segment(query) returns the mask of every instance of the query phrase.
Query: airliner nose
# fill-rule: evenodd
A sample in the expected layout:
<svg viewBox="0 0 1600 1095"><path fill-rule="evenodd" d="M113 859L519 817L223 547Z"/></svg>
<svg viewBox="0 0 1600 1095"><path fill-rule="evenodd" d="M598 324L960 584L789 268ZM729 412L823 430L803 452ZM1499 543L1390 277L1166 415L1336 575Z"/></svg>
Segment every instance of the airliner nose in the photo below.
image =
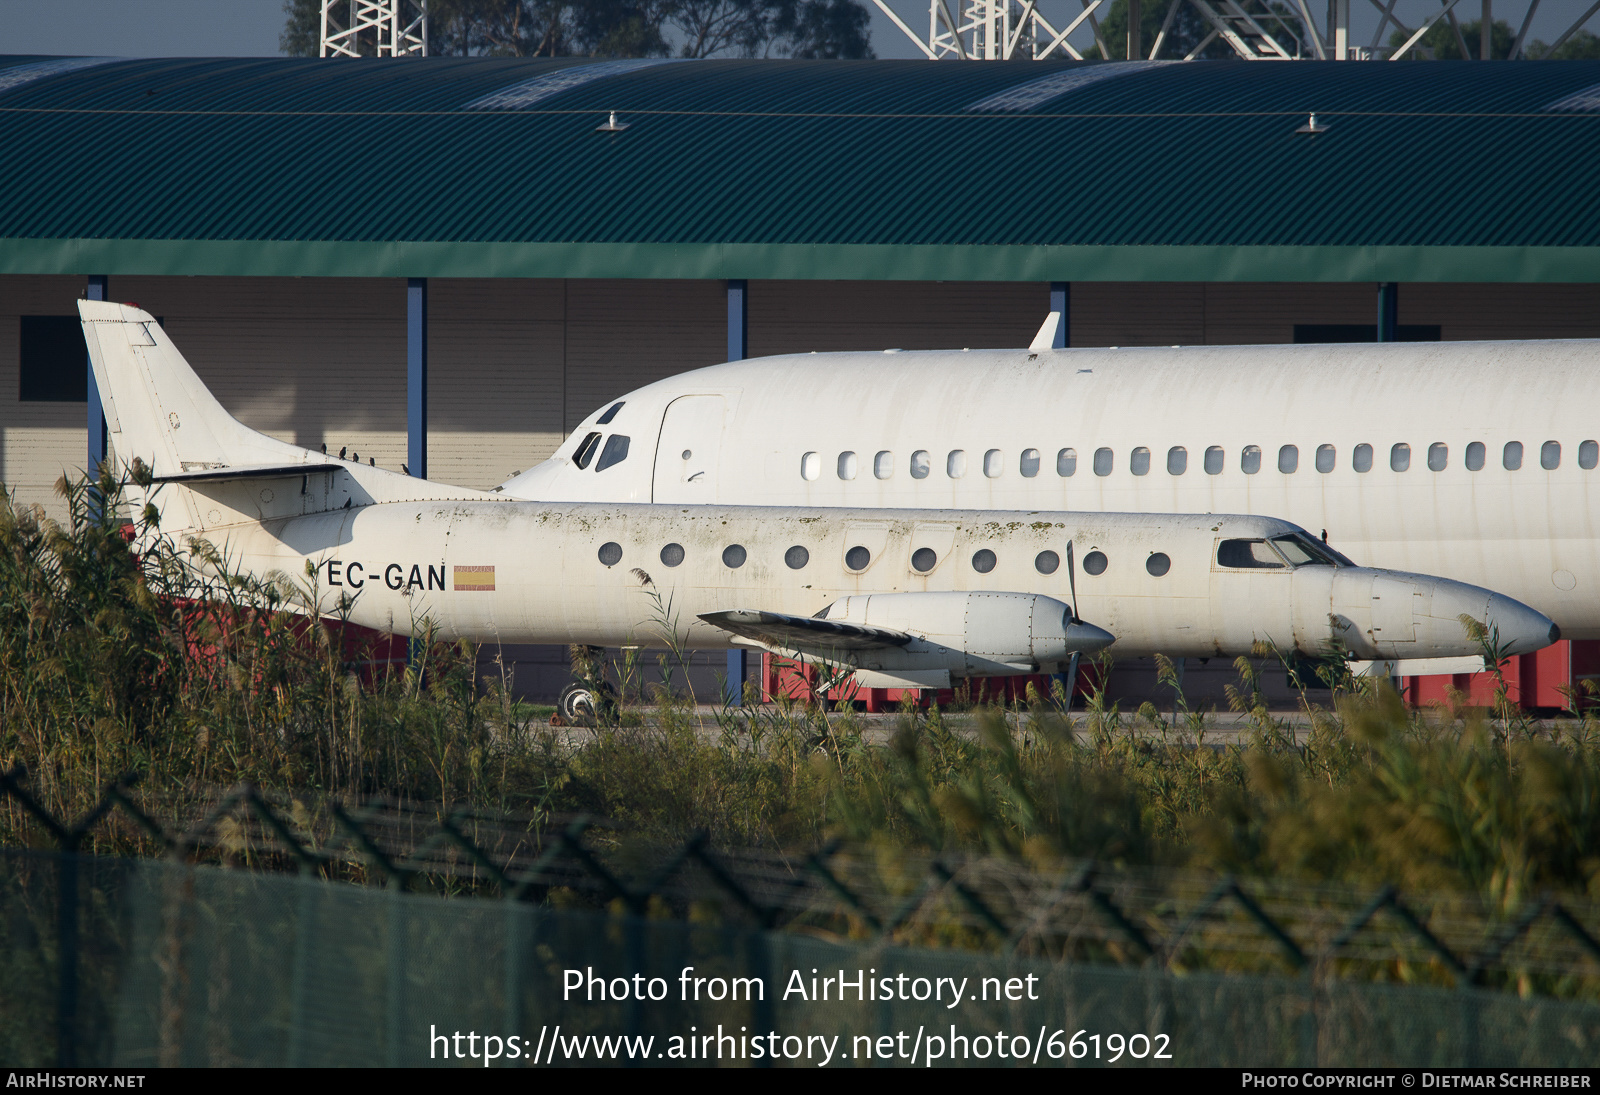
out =
<svg viewBox="0 0 1600 1095"><path fill-rule="evenodd" d="M1518 601L1495 592L1490 596L1483 620L1489 628L1491 638L1497 637L1504 652L1512 654L1528 653L1552 644L1560 639L1560 629L1549 617Z"/></svg>
<svg viewBox="0 0 1600 1095"><path fill-rule="evenodd" d="M1559 629L1548 616L1518 601L1495 592L1453 581L1437 580L1433 586L1431 605L1416 617L1418 647L1430 646L1435 653L1424 654L1419 650L1417 656L1452 656L1443 652L1448 648L1470 647L1469 653L1481 653L1481 644L1468 636L1462 618L1467 617L1488 627L1488 638L1505 654L1529 653L1549 645L1559 637Z"/></svg>

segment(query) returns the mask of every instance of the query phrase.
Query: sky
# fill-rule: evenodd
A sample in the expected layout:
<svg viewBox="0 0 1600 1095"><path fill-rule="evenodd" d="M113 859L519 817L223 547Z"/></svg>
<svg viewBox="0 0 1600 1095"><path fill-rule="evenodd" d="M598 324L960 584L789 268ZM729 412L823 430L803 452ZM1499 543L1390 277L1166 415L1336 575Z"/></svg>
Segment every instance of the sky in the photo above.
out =
<svg viewBox="0 0 1600 1095"><path fill-rule="evenodd" d="M278 39L285 20L282 0L0 0L0 54L36 54L141 57L164 56L270 56L278 54ZM1541 0L1529 37L1550 41L1588 8L1591 0ZM867 0L872 16L872 43L879 57L910 58L923 56L895 25ZM1351 0L1354 42L1368 45L1379 16L1371 0ZM1061 27L1081 8L1080 0L1039 0L1038 9L1052 22ZM927 0L887 0L891 7L913 28L927 26ZM1397 0L1395 11L1411 27L1435 8L1435 0ZM1497 0L1494 17L1519 26L1530 0ZM1462 21L1479 18L1482 0L1459 0L1456 10ZM1072 40L1083 51L1091 41L1086 24ZM1315 16L1324 12L1327 0L1308 0ZM1600 34L1599 15L1588 26ZM1164 5L1170 0L1145 0L1146 4Z"/></svg>

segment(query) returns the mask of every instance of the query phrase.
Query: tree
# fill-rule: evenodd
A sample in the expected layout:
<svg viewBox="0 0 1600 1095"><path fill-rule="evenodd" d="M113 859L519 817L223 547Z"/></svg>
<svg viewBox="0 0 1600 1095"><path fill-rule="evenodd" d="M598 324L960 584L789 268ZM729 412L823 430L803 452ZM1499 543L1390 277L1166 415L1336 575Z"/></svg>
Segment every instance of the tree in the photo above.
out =
<svg viewBox="0 0 1600 1095"><path fill-rule="evenodd" d="M1552 51L1549 45L1541 41L1536 40L1526 46L1524 52L1529 59L1540 60L1544 59L1555 60L1600 60L1600 37L1586 30L1579 30L1572 35L1556 49Z"/></svg>
<svg viewBox="0 0 1600 1095"><path fill-rule="evenodd" d="M1470 57L1463 57L1455 29L1449 24L1448 19L1440 19L1433 24L1418 43L1411 48L1405 59L1412 60L1436 59L1441 60L1479 59L1482 21L1474 20L1460 24L1460 37L1465 41ZM1492 24L1490 39L1491 59L1501 60L1508 59L1516 34L1506 22L1496 20ZM1391 33L1388 42L1391 51L1397 50L1411 37L1410 33L1397 30Z"/></svg>
<svg viewBox="0 0 1600 1095"><path fill-rule="evenodd" d="M710 57L715 56L784 56L808 58L869 58L874 56L869 43L869 16L859 0L429 0L429 53L437 55L488 56ZM280 51L295 56L319 55L321 0L285 0L286 26L280 38ZM362 53L370 53L375 45L362 42Z"/></svg>

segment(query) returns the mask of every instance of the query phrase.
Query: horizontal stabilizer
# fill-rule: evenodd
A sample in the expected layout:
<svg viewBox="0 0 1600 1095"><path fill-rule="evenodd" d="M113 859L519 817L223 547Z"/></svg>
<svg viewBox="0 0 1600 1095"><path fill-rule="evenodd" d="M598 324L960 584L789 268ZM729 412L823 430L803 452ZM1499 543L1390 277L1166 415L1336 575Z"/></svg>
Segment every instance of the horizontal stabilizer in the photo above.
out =
<svg viewBox="0 0 1600 1095"><path fill-rule="evenodd" d="M758 611L735 610L702 614L699 618L714 626L738 636L772 647L783 648L806 647L825 647L837 650L870 650L904 646L913 641L914 636L900 631L822 619Z"/></svg>
<svg viewBox="0 0 1600 1095"><path fill-rule="evenodd" d="M317 472L338 470L349 465L319 462L308 464L264 464L225 466L195 469L167 475L155 475L151 481L158 483L197 483L259 478L280 478Z"/></svg>

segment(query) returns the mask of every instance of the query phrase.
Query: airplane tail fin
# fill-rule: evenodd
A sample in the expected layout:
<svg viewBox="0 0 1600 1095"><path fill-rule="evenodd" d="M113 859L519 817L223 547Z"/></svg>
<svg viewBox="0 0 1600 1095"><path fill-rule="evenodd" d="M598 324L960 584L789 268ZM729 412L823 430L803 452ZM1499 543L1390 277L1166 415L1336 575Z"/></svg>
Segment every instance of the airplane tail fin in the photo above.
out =
<svg viewBox="0 0 1600 1095"><path fill-rule="evenodd" d="M78 302L85 336L115 456L114 475L133 481L127 488L129 503L154 502L160 514L163 533L207 532L232 525L395 501L499 499L497 495L418 479L397 471L336 460L250 429L230 415L209 391L153 317L135 306L86 300ZM136 458L148 469L150 488L139 487L144 477L131 475ZM289 480L293 489L273 486L272 480Z"/></svg>
<svg viewBox="0 0 1600 1095"><path fill-rule="evenodd" d="M83 300L78 303L85 336L119 472L138 457L157 477L243 465L321 463L325 457L249 429L230 415L205 386L151 314L130 305Z"/></svg>

